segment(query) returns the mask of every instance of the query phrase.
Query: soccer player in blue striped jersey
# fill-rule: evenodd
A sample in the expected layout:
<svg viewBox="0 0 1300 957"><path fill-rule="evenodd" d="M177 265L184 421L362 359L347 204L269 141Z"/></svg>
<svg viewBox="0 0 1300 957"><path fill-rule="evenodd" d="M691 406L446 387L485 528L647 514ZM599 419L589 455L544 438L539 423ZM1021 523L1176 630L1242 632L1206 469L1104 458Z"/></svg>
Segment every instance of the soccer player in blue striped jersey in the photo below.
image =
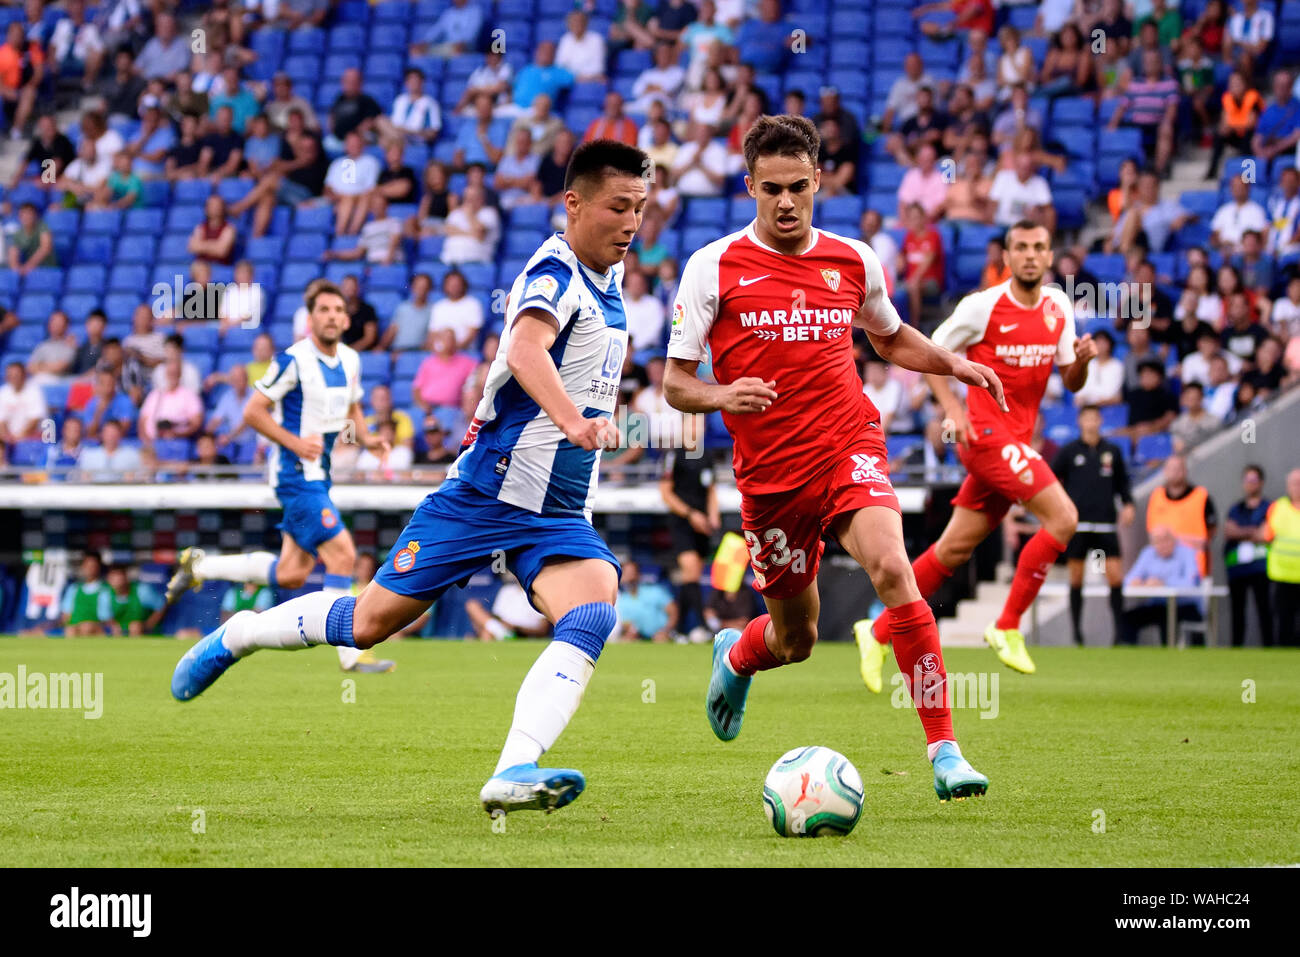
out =
<svg viewBox="0 0 1300 957"><path fill-rule="evenodd" d="M336 597L350 593L356 552L353 541L330 497L332 449L338 436L349 432L368 449L385 450L388 444L367 430L361 405L362 392L359 354L339 340L350 322L342 292L330 282L319 280L310 285L304 297L309 314L310 334L275 357L245 408L244 421L272 442L268 463L270 483L283 508L283 544L279 557L265 551L231 555L211 555L198 548L185 549L166 593L169 605L186 590L209 580L224 580L292 589L301 588L319 560L325 565L324 595ZM340 665L346 671L379 672L391 670L394 662L377 660L372 653L348 646L338 646Z"/></svg>
<svg viewBox="0 0 1300 957"><path fill-rule="evenodd" d="M503 556L538 610L554 625L554 635L522 682L509 731L496 768L479 795L490 814L528 808L549 810L569 804L586 786L578 770L537 766L576 712L603 645L615 626L619 564L590 522L600 451L618 441L612 421L628 338L621 289L623 260L641 222L652 164L641 150L610 140L595 140L575 150L565 177L566 231L546 239L511 287L501 342L462 452L442 485L421 503L373 581L356 598L307 595L259 614L241 613L198 643L176 667L171 691L181 701L201 693L239 658L260 647L291 648L322 643L368 648L401 630L446 591Z"/></svg>

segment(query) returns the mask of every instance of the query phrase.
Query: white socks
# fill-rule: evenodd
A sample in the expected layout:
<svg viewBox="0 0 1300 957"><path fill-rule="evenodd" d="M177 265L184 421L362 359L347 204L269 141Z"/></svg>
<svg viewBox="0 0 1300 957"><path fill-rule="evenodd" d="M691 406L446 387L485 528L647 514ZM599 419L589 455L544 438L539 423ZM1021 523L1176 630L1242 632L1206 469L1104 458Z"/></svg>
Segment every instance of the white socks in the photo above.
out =
<svg viewBox="0 0 1300 957"><path fill-rule="evenodd" d="M933 763L938 750L944 743L952 744L957 753L961 756L961 751L955 740L950 739L933 742L927 745L927 751L928 760Z"/></svg>
<svg viewBox="0 0 1300 957"><path fill-rule="evenodd" d="M522 683L517 698L513 721L494 774L516 765L536 762L544 752L551 748L578 709L586 687L594 671L594 661L571 643L553 640L541 653Z"/></svg>
<svg viewBox="0 0 1300 957"><path fill-rule="evenodd" d="M351 646L338 645L337 649L340 665L345 670L352 668L365 651ZM350 594L350 589L330 587L322 589L322 595L328 595L336 599Z"/></svg>
<svg viewBox="0 0 1300 957"><path fill-rule="evenodd" d="M326 643L326 622L331 605L340 597L339 593L322 591L304 595L257 614L241 614L231 618L222 639L223 645L237 658L243 657L260 648L293 650Z"/></svg>
<svg viewBox="0 0 1300 957"><path fill-rule="evenodd" d="M271 553L263 551L246 554L220 555L206 555L194 562L193 571L202 580L216 580L262 584L275 584L268 581L270 569L277 557Z"/></svg>

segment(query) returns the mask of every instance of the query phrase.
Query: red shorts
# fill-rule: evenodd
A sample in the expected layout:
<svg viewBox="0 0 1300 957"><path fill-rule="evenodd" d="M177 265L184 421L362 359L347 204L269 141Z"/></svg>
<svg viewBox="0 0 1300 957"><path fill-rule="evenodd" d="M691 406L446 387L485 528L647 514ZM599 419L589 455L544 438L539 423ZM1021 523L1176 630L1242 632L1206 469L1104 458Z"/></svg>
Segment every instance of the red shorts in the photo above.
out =
<svg viewBox="0 0 1300 957"><path fill-rule="evenodd" d="M798 488L760 495L742 495L741 512L743 533L749 548L756 590L775 599L796 597L814 582L824 547L822 538L835 516L867 507L882 506L902 512L888 475L888 458L884 438L877 422L872 425L822 473Z"/></svg>
<svg viewBox="0 0 1300 957"><path fill-rule="evenodd" d="M1027 501L1039 492L1056 482L1057 478L1048 463L1027 444L1005 435L979 436L969 448L959 446L958 455L968 474L951 504L985 514L992 528L1000 524L1013 503Z"/></svg>

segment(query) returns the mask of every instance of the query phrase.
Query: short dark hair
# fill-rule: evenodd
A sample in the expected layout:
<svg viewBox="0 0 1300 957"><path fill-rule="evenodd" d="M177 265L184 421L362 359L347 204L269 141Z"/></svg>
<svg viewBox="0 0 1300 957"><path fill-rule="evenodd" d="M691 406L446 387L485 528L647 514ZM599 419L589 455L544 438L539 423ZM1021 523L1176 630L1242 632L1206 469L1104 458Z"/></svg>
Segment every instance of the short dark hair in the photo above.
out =
<svg viewBox="0 0 1300 957"><path fill-rule="evenodd" d="M1242 473L1243 477L1246 473L1255 472L1258 476L1261 482L1266 480L1265 472L1262 466L1254 463L1250 463L1245 466Z"/></svg>
<svg viewBox="0 0 1300 957"><path fill-rule="evenodd" d="M344 298L340 288L331 281L324 279L316 279L308 286L304 296L305 303L309 312L314 311L315 303L322 294L334 295L342 299Z"/></svg>
<svg viewBox="0 0 1300 957"><path fill-rule="evenodd" d="M175 346L183 351L184 347L184 337L179 333L170 333L165 339L165 343L171 345Z"/></svg>
<svg viewBox="0 0 1300 957"><path fill-rule="evenodd" d="M654 165L646 153L638 148L612 139L597 139L578 146L571 155L565 175L564 189L585 192L595 180L613 176L628 176L649 180Z"/></svg>
<svg viewBox="0 0 1300 957"><path fill-rule="evenodd" d="M806 117L789 114L765 115L760 117L747 132L743 141L743 153L748 171L753 174L757 160L762 156L775 155L799 158L805 156L812 165L816 164L820 148L820 136L814 124Z"/></svg>
<svg viewBox="0 0 1300 957"><path fill-rule="evenodd" d="M1105 338L1112 347L1115 345L1115 340L1113 335L1106 329L1100 329L1092 334L1094 340Z"/></svg>
<svg viewBox="0 0 1300 957"><path fill-rule="evenodd" d="M1189 390L1195 390L1201 393L1203 397L1205 391L1203 385L1198 381L1189 381L1183 385L1182 391L1185 392Z"/></svg>
<svg viewBox="0 0 1300 957"><path fill-rule="evenodd" d="M1025 230L1046 229L1042 224L1026 218L1019 220L1007 228L1003 236L1003 247L1009 249L1010 244L1010 237L1013 232ZM1048 229L1049 239L1052 232Z"/></svg>

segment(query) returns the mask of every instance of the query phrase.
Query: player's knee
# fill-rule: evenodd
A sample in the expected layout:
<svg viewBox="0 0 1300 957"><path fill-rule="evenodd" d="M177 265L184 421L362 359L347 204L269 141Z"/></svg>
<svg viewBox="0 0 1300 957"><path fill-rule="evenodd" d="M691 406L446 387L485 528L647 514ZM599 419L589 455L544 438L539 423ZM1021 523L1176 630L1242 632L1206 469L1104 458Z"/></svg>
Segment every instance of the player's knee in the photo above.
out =
<svg viewBox="0 0 1300 957"><path fill-rule="evenodd" d="M614 603L606 601L596 601L574 607L560 617L555 628L554 640L571 644L588 656L593 662L597 660L604 645L619 621Z"/></svg>
<svg viewBox="0 0 1300 957"><path fill-rule="evenodd" d="M869 558L867 572L878 593L892 591L902 587L907 581L911 573L911 567L905 553L890 552Z"/></svg>
<svg viewBox="0 0 1300 957"><path fill-rule="evenodd" d="M1074 536L1078 523L1078 511L1073 502L1067 500L1064 506L1053 516L1051 521L1046 526L1049 532L1060 542L1066 543Z"/></svg>
<svg viewBox="0 0 1300 957"><path fill-rule="evenodd" d="M310 570L304 568L280 566L277 570L276 581L278 587L290 590L302 588L306 583Z"/></svg>

